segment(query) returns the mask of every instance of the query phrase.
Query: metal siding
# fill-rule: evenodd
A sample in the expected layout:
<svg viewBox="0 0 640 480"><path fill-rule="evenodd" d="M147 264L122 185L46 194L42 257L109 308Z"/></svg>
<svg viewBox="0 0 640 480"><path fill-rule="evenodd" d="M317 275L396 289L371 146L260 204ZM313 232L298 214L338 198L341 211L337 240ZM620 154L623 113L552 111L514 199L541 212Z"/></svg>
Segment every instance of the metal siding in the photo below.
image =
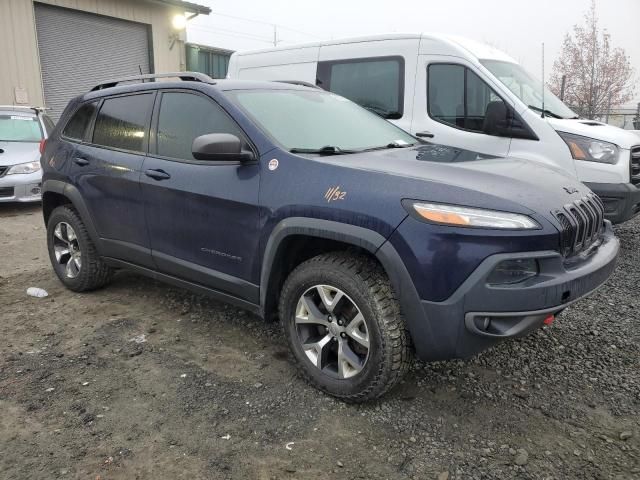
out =
<svg viewBox="0 0 640 480"><path fill-rule="evenodd" d="M51 116L57 119L70 99L87 91L98 83L110 78L136 74L140 72L149 73L149 63L148 26L144 24L73 10L35 3L36 24L46 106L51 108Z"/></svg>

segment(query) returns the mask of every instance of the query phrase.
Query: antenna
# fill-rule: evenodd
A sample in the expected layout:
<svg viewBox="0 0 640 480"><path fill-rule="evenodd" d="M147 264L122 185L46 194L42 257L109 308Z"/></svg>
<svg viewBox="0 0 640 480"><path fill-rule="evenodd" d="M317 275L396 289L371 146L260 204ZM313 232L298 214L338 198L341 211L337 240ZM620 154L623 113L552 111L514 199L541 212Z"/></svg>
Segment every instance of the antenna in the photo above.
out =
<svg viewBox="0 0 640 480"><path fill-rule="evenodd" d="M541 118L545 118L545 90L544 69L544 42L542 42L542 86L541 84L542 90L542 107Z"/></svg>

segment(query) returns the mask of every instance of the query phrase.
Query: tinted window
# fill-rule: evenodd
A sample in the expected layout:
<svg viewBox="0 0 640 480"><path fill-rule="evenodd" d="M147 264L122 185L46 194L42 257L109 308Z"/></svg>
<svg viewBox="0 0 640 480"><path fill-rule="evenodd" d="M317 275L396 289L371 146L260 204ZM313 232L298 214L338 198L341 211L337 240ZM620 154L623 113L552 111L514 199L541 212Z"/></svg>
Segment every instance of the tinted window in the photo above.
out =
<svg viewBox="0 0 640 480"><path fill-rule="evenodd" d="M386 118L393 119L401 118L402 114L403 71L403 63L401 58L391 59L363 60L344 62L320 62L318 69L319 84L325 89L345 97Z"/></svg>
<svg viewBox="0 0 640 480"><path fill-rule="evenodd" d="M502 101L490 87L468 68L458 65L437 64L429 66L428 75L428 109L431 117L442 122L461 128L478 132L482 132L487 107L492 101Z"/></svg>
<svg viewBox="0 0 640 480"><path fill-rule="evenodd" d="M64 128L63 135L69 138L79 140L83 140L88 127L97 106L97 102L93 102L84 105L79 108ZM46 126L46 119L45 124Z"/></svg>
<svg viewBox="0 0 640 480"><path fill-rule="evenodd" d="M144 153L149 120L153 101L153 94L140 94L106 99L103 104L98 114L95 125L93 137L93 143L105 146Z"/></svg>
<svg viewBox="0 0 640 480"><path fill-rule="evenodd" d="M192 143L195 138L202 135L212 133L230 133L243 139L243 134L235 123L220 107L209 100L199 95L177 92L169 92L162 95L158 124L157 143L157 154L161 156L190 160L194 159L192 152Z"/></svg>

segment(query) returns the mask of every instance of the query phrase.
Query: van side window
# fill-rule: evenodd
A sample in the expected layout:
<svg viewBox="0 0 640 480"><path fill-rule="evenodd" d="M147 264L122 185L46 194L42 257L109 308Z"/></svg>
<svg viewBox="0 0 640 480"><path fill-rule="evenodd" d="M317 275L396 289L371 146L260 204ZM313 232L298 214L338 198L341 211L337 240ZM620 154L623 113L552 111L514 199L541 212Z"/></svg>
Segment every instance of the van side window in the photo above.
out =
<svg viewBox="0 0 640 480"><path fill-rule="evenodd" d="M483 132L483 127L487 106L492 102L501 101L500 97L482 80L473 72L464 66L451 64L433 64L428 66L428 113L433 119L459 128L476 132Z"/></svg>
<svg viewBox="0 0 640 480"><path fill-rule="evenodd" d="M234 135L243 140L245 136L236 124L221 107L206 98L199 95L180 92L164 92L162 96L159 114L157 132L157 155L177 159L194 160L192 153L192 144L194 139L199 136L212 133L226 133Z"/></svg>
<svg viewBox="0 0 640 480"><path fill-rule="evenodd" d="M93 137L93 143L99 145L136 152L145 152L150 118L154 95L150 94L140 94L109 98L105 99L96 119Z"/></svg>
<svg viewBox="0 0 640 480"><path fill-rule="evenodd" d="M317 84L324 89L345 97L381 116L388 119L398 119L402 117L403 111L404 89L404 59L400 57L378 57L374 58L318 62Z"/></svg>
<svg viewBox="0 0 640 480"><path fill-rule="evenodd" d="M62 135L70 139L81 141L84 140L87 130L95 112L97 106L97 102L92 102L83 105L79 108L66 125L63 131ZM49 118L46 116L42 119ZM47 134L51 134L49 130Z"/></svg>

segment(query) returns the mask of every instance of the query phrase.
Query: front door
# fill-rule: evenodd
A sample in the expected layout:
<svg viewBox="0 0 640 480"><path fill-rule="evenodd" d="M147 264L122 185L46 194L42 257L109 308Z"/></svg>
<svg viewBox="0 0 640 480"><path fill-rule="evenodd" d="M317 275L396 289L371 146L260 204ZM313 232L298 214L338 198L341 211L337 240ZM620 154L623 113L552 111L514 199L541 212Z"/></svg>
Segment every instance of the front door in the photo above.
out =
<svg viewBox="0 0 640 480"><path fill-rule="evenodd" d="M411 133L418 134L428 141L474 151L489 155L506 156L509 151L511 138L485 134L484 121L488 105L492 102L503 101L493 88L460 59L455 57L419 55L415 96L414 113Z"/></svg>
<svg viewBox="0 0 640 480"><path fill-rule="evenodd" d="M159 271L257 303L258 299L258 288L253 267L258 245L258 222L259 166L258 162L244 163L237 161L198 161L192 155L192 141L198 136L211 133L231 133L244 140L245 136L241 129L221 107L207 96L191 91L165 91L160 94L154 110L154 125L149 156L145 159L141 181L147 223L154 262Z"/></svg>

